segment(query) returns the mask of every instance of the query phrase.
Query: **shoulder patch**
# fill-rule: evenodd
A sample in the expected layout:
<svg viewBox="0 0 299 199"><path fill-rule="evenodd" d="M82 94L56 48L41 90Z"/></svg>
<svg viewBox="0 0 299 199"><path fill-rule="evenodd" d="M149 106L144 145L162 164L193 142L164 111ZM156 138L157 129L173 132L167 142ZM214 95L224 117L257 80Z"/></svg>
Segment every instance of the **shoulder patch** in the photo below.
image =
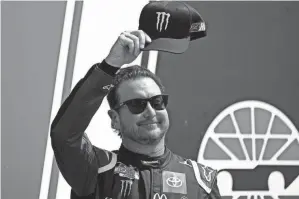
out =
<svg viewBox="0 0 299 199"><path fill-rule="evenodd" d="M178 162L181 164L188 166L192 168L191 160L187 159L185 159L181 161Z"/></svg>
<svg viewBox="0 0 299 199"><path fill-rule="evenodd" d="M98 168L98 173L102 173L111 169L114 168L117 162L117 155L115 153L111 152L110 151L111 156L109 157L109 154L106 153L106 154L109 158L109 162L108 164L102 167Z"/></svg>
<svg viewBox="0 0 299 199"><path fill-rule="evenodd" d="M190 160L191 163L194 170L194 173L197 180L200 186L208 193L210 193L214 184L215 180L216 180L218 171L210 167L204 165L192 160Z"/></svg>
<svg viewBox="0 0 299 199"><path fill-rule="evenodd" d="M109 90L113 88L115 86L113 84L109 84L102 87L102 89L104 89L105 91L105 89L109 91Z"/></svg>

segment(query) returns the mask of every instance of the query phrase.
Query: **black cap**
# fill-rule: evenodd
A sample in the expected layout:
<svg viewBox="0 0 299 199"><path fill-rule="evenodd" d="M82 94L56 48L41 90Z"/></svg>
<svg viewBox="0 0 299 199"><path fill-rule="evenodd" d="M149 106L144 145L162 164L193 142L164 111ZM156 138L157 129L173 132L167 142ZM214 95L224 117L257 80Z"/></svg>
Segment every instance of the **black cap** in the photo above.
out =
<svg viewBox="0 0 299 199"><path fill-rule="evenodd" d="M141 12L139 20L139 29L142 30L150 36L153 41L142 50L155 50L168 52L175 53L181 53L185 52L188 48L190 40L198 39L206 36L206 24L198 12L198 11L193 8L184 2L176 1L152 1L143 7Z"/></svg>

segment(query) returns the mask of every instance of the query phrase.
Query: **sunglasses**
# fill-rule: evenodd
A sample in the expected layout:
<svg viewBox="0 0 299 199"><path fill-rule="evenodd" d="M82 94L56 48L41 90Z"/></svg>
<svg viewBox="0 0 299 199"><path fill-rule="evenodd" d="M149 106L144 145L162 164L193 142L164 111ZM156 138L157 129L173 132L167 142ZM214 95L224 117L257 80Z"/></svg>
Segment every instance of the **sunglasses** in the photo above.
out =
<svg viewBox="0 0 299 199"><path fill-rule="evenodd" d="M119 105L114 108L115 110L118 109L123 106L126 105L131 113L134 114L139 114L143 112L147 106L147 102L149 102L152 107L156 110L164 110L166 107L168 103L168 96L167 94L163 94L161 95L157 95L150 98L146 98L146 99L139 98L128 100L119 104Z"/></svg>

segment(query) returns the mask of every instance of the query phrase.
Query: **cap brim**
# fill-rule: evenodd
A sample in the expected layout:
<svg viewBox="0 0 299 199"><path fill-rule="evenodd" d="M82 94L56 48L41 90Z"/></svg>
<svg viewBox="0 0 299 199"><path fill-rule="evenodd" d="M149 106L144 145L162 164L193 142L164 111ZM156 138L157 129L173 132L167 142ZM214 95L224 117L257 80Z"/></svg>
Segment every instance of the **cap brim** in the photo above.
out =
<svg viewBox="0 0 299 199"><path fill-rule="evenodd" d="M161 38L155 39L157 40L152 40L152 42L147 45L144 49L141 50L146 51L152 50L168 52L173 53L179 54L184 52L188 49L190 41L190 37L186 37L188 38L179 39Z"/></svg>

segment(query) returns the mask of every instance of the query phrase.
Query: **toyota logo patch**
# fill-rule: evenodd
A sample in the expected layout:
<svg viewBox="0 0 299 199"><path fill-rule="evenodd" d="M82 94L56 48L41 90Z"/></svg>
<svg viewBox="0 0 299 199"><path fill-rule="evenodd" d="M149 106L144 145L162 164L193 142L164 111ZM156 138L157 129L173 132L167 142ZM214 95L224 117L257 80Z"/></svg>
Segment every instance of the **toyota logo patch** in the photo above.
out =
<svg viewBox="0 0 299 199"><path fill-rule="evenodd" d="M163 171L162 174L163 188L163 192L174 193L187 194L186 175L185 173L181 173L169 171Z"/></svg>
<svg viewBox="0 0 299 199"><path fill-rule="evenodd" d="M181 187L182 185L182 179L181 181L178 177L174 176L175 177L171 177L167 178L166 183L171 187Z"/></svg>

